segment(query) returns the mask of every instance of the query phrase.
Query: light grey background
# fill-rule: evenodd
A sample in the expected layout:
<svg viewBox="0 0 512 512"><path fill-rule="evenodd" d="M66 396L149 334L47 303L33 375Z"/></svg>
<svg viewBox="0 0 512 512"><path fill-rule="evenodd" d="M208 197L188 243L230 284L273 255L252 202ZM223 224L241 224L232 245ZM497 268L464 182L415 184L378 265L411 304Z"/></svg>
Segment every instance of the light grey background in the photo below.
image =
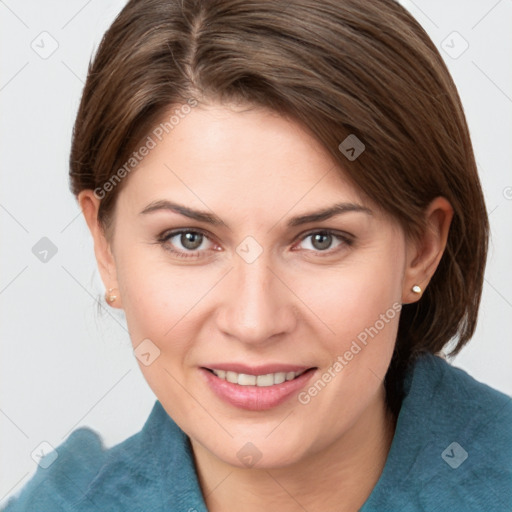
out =
<svg viewBox="0 0 512 512"><path fill-rule="evenodd" d="M95 266L91 241L74 198L68 191L67 176L71 131L90 57L104 33L125 2L109 0L31 1L0 0L0 106L1 179L0 186L0 223L2 236L0 268L1 345L0 446L0 505L10 495L19 491L38 467L30 454L46 450L44 441L57 448L75 427L86 425L101 433L107 447L114 445L139 430L149 414L155 398L141 374L133 354L121 313L105 308L98 314L98 299L102 300L104 291ZM413 13L440 49L458 86L468 119L490 215L492 240L478 330L471 343L453 362L478 379L512 396L512 269L512 58L512 0L403 0L403 4ZM55 256L46 245L34 247L45 236L57 249Z"/></svg>

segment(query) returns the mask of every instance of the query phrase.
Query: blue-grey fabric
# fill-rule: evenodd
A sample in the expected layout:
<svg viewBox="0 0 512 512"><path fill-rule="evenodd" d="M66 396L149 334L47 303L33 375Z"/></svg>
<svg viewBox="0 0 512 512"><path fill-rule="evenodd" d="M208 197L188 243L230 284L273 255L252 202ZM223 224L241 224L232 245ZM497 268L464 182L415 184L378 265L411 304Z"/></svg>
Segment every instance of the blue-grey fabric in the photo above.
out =
<svg viewBox="0 0 512 512"><path fill-rule="evenodd" d="M394 437L382 475L360 512L412 511L489 512L512 511L512 398L478 382L462 370L455 368L438 356L424 355L419 358L405 378L405 396L399 415ZM58 458L46 470L41 467L21 491L7 502L4 512L116 511L131 512L207 512L199 485L189 439L167 414L157 400L152 411L141 431L111 449L105 449L98 434L87 428L78 428L57 448Z"/></svg>

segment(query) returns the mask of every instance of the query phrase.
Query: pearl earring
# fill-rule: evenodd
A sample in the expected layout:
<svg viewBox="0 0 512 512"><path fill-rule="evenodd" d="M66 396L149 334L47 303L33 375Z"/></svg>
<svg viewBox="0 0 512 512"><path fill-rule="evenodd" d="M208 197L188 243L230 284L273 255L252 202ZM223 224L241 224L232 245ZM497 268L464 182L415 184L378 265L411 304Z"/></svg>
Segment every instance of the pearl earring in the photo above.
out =
<svg viewBox="0 0 512 512"><path fill-rule="evenodd" d="M108 291L107 295L106 293L106 299L108 303L112 304L117 299L117 295L112 294L112 293L115 289L116 288L110 288Z"/></svg>
<svg viewBox="0 0 512 512"><path fill-rule="evenodd" d="M412 292L416 294L421 294L422 292L422 290L420 286L416 285L415 284L412 288Z"/></svg>

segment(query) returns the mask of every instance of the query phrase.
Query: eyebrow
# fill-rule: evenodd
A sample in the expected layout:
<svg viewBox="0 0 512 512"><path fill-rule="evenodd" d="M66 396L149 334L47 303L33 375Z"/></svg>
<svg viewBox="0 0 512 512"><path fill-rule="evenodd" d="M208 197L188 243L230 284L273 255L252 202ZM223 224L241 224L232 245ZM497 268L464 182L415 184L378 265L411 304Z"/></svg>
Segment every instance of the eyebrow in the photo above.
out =
<svg viewBox="0 0 512 512"><path fill-rule="evenodd" d="M167 200L160 200L150 203L139 213L143 215L158 211L165 210L173 212L203 223L212 224L210 225L228 227L226 223L216 215L205 211L196 210ZM338 203L323 209L307 213L293 217L287 221L287 227L295 227L299 225L326 220L332 217L349 212L361 212L372 216L373 212L369 208L355 203Z"/></svg>

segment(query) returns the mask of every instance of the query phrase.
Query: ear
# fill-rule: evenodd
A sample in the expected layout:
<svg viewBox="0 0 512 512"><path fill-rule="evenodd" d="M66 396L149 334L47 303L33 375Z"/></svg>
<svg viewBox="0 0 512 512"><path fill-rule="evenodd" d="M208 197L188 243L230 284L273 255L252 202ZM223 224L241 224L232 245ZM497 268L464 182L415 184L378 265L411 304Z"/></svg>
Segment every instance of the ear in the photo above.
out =
<svg viewBox="0 0 512 512"><path fill-rule="evenodd" d="M430 204L425 213L425 230L419 239L409 240L407 246L407 265L403 282L402 299L403 304L415 302L420 299L422 293L425 289L437 268L446 247L450 225L453 217L453 208L445 197L437 197ZM412 292L412 288L417 285L423 291L419 293Z"/></svg>
<svg viewBox="0 0 512 512"><path fill-rule="evenodd" d="M98 213L101 200L95 196L93 190L84 190L78 194L78 201L83 214L93 239L95 256L102 281L106 289L108 294L116 297L116 299L107 303L113 307L122 308L122 304L117 280L115 260L111 248L111 244L106 235L104 228L98 220ZM112 288L113 290L111 294L108 293Z"/></svg>

